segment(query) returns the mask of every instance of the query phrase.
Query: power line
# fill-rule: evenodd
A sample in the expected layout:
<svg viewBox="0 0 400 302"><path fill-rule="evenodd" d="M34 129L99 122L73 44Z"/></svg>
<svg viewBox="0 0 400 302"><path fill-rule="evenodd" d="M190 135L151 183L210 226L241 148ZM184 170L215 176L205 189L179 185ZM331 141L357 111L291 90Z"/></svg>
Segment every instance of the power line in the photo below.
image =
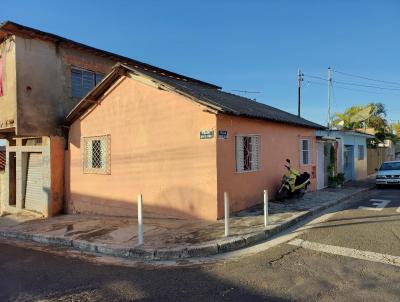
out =
<svg viewBox="0 0 400 302"><path fill-rule="evenodd" d="M396 96L400 96L400 94L395 94L387 92L370 91L366 90L352 88L340 86L341 85L334 85L333 87L338 89L342 89L352 91L361 92L369 94L387 95ZM306 80L305 82L307 86L303 87L306 88L307 88L311 85L309 84L315 85L313 84L326 87L326 83L323 83L314 81ZM333 82L335 82L334 80Z"/></svg>
<svg viewBox="0 0 400 302"><path fill-rule="evenodd" d="M351 82L346 82L334 80L333 82L345 85L355 86L371 88L385 90L391 90L400 91L400 88L382 87L381 86L369 85L359 83Z"/></svg>
<svg viewBox="0 0 400 302"><path fill-rule="evenodd" d="M345 85L356 86L370 88L385 90L400 91L400 86L399 88L389 87L385 87L373 85L366 84L354 82L346 82L342 81L332 80L332 82ZM318 76L307 74L304 75L307 77L317 79L325 81L328 81L328 79Z"/></svg>
<svg viewBox="0 0 400 302"><path fill-rule="evenodd" d="M320 85L326 87L326 84L324 83L317 82L308 80L307 79L306 84L315 84ZM306 87L308 87L307 85Z"/></svg>
<svg viewBox="0 0 400 302"><path fill-rule="evenodd" d="M387 92L371 91L359 89L352 88L340 86L339 85L335 85L334 87L340 89L342 89L352 91L367 93L369 93L381 95L387 95L396 96L400 96L399 94L395 94Z"/></svg>
<svg viewBox="0 0 400 302"><path fill-rule="evenodd" d="M325 78L318 76L308 74L304 74L302 75L308 77L322 80L327 81L329 80L326 78Z"/></svg>
<svg viewBox="0 0 400 302"><path fill-rule="evenodd" d="M400 85L400 83L399 82L395 82L382 80L375 79L363 76L353 74L339 71L335 69L334 72L337 73L351 77L354 77L364 79L366 80L378 82L391 84L396 85Z"/></svg>

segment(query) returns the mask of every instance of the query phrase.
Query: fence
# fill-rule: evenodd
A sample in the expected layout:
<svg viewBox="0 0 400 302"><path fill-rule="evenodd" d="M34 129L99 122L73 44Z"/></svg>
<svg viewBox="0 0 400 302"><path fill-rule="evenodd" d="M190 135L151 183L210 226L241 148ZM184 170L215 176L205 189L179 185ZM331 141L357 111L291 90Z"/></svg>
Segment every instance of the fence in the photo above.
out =
<svg viewBox="0 0 400 302"><path fill-rule="evenodd" d="M367 151L367 171L368 175L375 173L375 169L379 168L380 166L384 161L393 160L393 158L391 158L390 151L388 148L382 147L379 147L375 148L368 148Z"/></svg>

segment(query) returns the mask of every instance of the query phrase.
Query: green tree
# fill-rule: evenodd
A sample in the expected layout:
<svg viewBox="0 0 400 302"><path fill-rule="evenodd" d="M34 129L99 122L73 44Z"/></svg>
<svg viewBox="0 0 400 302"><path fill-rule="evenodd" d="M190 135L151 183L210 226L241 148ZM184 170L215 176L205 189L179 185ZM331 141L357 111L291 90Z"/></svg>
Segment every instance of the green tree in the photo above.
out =
<svg viewBox="0 0 400 302"><path fill-rule="evenodd" d="M396 140L399 141L400 141L400 122L396 122L398 123L392 123L390 126L394 133L392 133L396 136Z"/></svg>
<svg viewBox="0 0 400 302"><path fill-rule="evenodd" d="M359 113L366 107L360 106L353 106L345 110L345 112L341 113L336 113L333 120L332 125L335 127L342 129L346 129L348 130L360 128L364 119L360 120L358 117Z"/></svg>
<svg viewBox="0 0 400 302"><path fill-rule="evenodd" d="M384 103L370 103L364 106L353 106L345 110L345 112L336 114L332 123L334 127L341 129L350 130L354 130L366 128L373 128L375 132L376 139L379 141L383 141L386 139L394 139L393 131L386 119L386 109Z"/></svg>

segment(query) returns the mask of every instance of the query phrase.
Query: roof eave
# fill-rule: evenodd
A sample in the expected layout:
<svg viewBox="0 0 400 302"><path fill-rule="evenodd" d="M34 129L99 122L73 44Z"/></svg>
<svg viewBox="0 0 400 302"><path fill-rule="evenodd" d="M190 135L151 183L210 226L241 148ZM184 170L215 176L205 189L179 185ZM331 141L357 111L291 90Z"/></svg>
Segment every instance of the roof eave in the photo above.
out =
<svg viewBox="0 0 400 302"><path fill-rule="evenodd" d="M233 112L228 111L221 109L220 112L224 114L230 115L247 118L255 119L272 122L281 124L285 124L293 126L311 129L318 130L326 130L327 128L321 125L314 125L316 126L299 123L286 121L284 121L275 119L246 114L240 114Z"/></svg>

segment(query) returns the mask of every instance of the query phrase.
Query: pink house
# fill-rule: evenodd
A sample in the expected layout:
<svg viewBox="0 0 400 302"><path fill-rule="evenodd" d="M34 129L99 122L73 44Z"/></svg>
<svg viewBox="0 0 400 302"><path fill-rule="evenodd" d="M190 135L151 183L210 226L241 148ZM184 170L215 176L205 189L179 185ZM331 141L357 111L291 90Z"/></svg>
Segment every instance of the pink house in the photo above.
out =
<svg viewBox="0 0 400 302"><path fill-rule="evenodd" d="M231 202L231 211L235 212L259 203L264 189L268 189L271 195L275 193L285 172L284 163L286 158L290 158L294 167L312 174L310 190L315 190L316 141L315 130L324 127L281 110L239 96L224 92L218 87L155 73L118 64L68 115L69 135L65 166L66 203L69 212L84 212L111 215L134 216L136 212L136 198L140 191L144 197L144 207L146 211L165 215L213 220L223 217L223 193L229 191Z"/></svg>

